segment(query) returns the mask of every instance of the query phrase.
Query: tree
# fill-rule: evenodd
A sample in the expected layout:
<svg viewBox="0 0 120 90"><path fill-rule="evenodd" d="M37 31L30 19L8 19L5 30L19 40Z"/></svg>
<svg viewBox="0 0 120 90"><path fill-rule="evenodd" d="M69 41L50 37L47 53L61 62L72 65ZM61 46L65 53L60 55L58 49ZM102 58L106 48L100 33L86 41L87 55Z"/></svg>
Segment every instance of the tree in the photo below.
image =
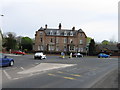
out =
<svg viewBox="0 0 120 90"><path fill-rule="evenodd" d="M104 45L109 45L111 43L107 40L103 40L102 43Z"/></svg>
<svg viewBox="0 0 120 90"><path fill-rule="evenodd" d="M15 38L16 34L13 32L7 32L7 33L3 35L3 46L6 47L7 50L12 49L14 50L16 47L17 43Z"/></svg>
<svg viewBox="0 0 120 90"><path fill-rule="evenodd" d="M120 43L118 43L117 46L120 51Z"/></svg>
<svg viewBox="0 0 120 90"><path fill-rule="evenodd" d="M21 50L22 49L21 46L21 42L22 36L17 36L16 38L18 49Z"/></svg>
<svg viewBox="0 0 120 90"><path fill-rule="evenodd" d="M22 50L30 50L28 51L32 50L32 45L33 43L31 38L27 37L22 37L21 42Z"/></svg>
<svg viewBox="0 0 120 90"><path fill-rule="evenodd" d="M91 37L87 37L87 44L89 44L92 38Z"/></svg>
<svg viewBox="0 0 120 90"><path fill-rule="evenodd" d="M94 39L91 39L89 46L89 55L95 55L96 53L96 48Z"/></svg>

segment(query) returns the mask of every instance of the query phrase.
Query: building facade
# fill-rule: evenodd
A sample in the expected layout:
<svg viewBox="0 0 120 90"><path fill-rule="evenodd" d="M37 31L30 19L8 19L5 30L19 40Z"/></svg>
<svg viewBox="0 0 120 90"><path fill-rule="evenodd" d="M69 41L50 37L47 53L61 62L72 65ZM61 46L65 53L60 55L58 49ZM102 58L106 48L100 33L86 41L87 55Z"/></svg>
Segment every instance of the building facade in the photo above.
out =
<svg viewBox="0 0 120 90"><path fill-rule="evenodd" d="M35 51L51 52L57 52L55 53L60 52L80 52L85 53L86 51L86 41L87 37L85 33L84 33L82 29L77 30L76 31L74 26L71 30L66 29L62 29L61 23L60 22L58 29L51 29L46 26L48 25L45 25L45 28L43 28L41 27L37 32L36 30L35 38L35 42L34 47L33 47Z"/></svg>

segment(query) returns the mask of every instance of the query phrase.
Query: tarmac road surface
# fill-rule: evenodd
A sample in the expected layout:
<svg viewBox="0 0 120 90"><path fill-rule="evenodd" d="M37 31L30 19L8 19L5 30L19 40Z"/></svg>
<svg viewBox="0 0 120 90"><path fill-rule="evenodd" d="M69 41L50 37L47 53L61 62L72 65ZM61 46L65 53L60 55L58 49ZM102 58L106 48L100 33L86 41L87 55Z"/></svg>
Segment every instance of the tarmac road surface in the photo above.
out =
<svg viewBox="0 0 120 90"><path fill-rule="evenodd" d="M74 58L71 59L69 58L62 59L58 57L60 56L47 56L47 59L41 60L35 60L33 59L33 55L23 55L25 56L19 55L7 55L10 57L14 58L15 62L15 65L12 67L3 67L2 70L2 87L5 88L97 88L118 88L117 79L116 80L118 73L117 75L118 65L118 58L103 58L92 57Z"/></svg>

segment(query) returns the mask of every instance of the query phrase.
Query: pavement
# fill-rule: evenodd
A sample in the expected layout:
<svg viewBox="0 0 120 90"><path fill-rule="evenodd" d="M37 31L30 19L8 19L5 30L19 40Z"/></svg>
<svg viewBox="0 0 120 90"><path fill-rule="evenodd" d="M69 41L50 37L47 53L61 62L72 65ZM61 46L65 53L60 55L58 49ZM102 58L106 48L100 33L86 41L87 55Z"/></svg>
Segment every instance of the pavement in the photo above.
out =
<svg viewBox="0 0 120 90"><path fill-rule="evenodd" d="M114 70L108 74L101 79L90 88L109 88L107 87L112 88L118 88L118 70Z"/></svg>

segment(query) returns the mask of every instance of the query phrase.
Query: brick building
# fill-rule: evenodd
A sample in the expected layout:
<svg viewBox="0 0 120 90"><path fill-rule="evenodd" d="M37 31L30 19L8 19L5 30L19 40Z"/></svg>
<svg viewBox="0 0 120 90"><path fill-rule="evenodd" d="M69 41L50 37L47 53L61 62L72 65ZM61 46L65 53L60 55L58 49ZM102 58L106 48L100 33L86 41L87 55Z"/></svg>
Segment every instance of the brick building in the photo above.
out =
<svg viewBox="0 0 120 90"><path fill-rule="evenodd" d="M41 27L37 32L36 30L35 38L35 42L34 47L33 47L35 51L39 51L48 52L52 53L53 51L54 53L61 52L77 52L86 53L86 41L87 37L85 33L84 33L82 29L77 30L76 31L74 26L71 30L66 29L62 29L61 23L60 22L58 29L51 29L46 26L48 25L45 25L45 28L43 28Z"/></svg>

